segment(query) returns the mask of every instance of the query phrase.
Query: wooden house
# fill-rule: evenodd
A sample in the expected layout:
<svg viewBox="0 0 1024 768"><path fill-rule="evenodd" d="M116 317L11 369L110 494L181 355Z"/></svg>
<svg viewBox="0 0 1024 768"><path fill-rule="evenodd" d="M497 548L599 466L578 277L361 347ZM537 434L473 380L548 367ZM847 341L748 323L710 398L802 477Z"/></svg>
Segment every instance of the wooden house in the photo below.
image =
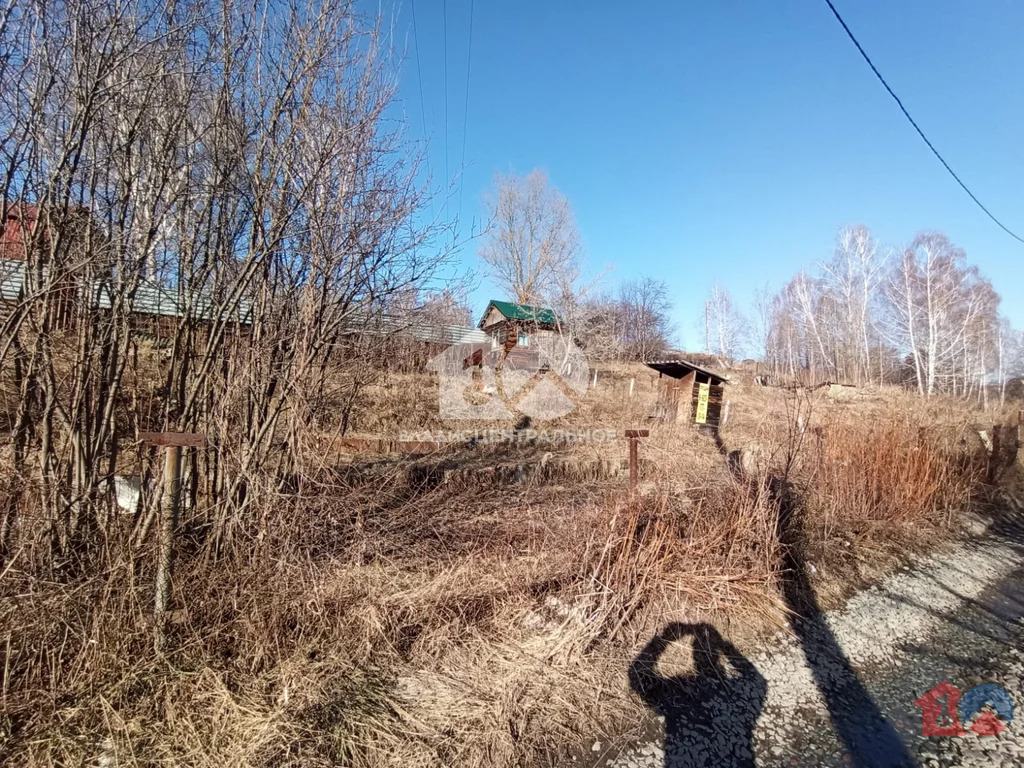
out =
<svg viewBox="0 0 1024 768"><path fill-rule="evenodd" d="M650 361L645 364L659 373L657 406L653 417L662 421L684 424L692 424L717 429L723 417L724 399L724 386L729 381L727 377L681 359Z"/></svg>
<svg viewBox="0 0 1024 768"><path fill-rule="evenodd" d="M49 223L35 204L9 202L2 206L4 213L0 225L0 323L5 321L22 298L27 281L26 266L30 251L44 254L51 244ZM63 328L69 325L74 314L77 301L77 286L74 277L69 274L61 274L52 282L50 267L46 265L43 256L42 278L47 284L46 299L52 312L51 321L53 328ZM68 208L62 224L72 233L80 228L87 215L82 208Z"/></svg>
<svg viewBox="0 0 1024 768"><path fill-rule="evenodd" d="M529 357L530 340L539 336L558 335L558 319L553 310L505 301L490 300L478 327L490 338L491 349L499 358L513 362L519 357Z"/></svg>
<svg viewBox="0 0 1024 768"><path fill-rule="evenodd" d="M84 312L102 314L113 309L119 289L114 270L92 265L82 252L85 246L82 234L89 225L87 209L79 207L63 209L60 216L50 215L33 203L8 203L3 207L4 215L0 229L0 324L42 286L42 295L52 308L55 327L68 327ZM152 279L142 279L133 287L127 300L133 332L158 338L171 338L182 318L189 317L200 328L209 327L217 317L217 303L210 294L200 291L182 291ZM242 299L236 309L222 316L232 328L243 328L251 324L251 304ZM61 262L83 265L74 269L51 263L52 236L55 229L60 229L65 241Z"/></svg>

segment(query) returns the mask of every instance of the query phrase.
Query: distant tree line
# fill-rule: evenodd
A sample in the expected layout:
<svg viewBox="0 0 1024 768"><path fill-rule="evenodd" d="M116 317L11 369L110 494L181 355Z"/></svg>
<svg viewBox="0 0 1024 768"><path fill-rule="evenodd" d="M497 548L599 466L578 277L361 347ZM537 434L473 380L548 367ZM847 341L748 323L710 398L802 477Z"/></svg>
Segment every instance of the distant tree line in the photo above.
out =
<svg viewBox="0 0 1024 768"><path fill-rule="evenodd" d="M802 270L777 292L759 290L751 320L734 310L728 294L714 288L707 302L710 350L731 359L743 345L752 349L772 374L810 382L895 383L912 387L923 395L945 394L986 401L992 392L1005 399L1008 382L1024 373L1024 352L1021 336L1000 313L1000 297L976 267L967 263L965 252L939 232L919 233L902 251L882 250L865 226L840 229L833 257L820 263L812 273Z"/></svg>

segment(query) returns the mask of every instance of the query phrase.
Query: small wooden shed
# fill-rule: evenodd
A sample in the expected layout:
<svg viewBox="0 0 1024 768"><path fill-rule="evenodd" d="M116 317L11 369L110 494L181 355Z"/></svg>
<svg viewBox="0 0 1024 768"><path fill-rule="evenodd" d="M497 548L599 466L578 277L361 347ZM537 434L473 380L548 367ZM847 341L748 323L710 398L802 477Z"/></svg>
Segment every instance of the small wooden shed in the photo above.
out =
<svg viewBox="0 0 1024 768"><path fill-rule="evenodd" d="M724 385L729 381L728 377L683 360L646 361L646 365L659 373L658 398L654 418L663 421L683 424L690 423L717 429L721 422L724 404Z"/></svg>

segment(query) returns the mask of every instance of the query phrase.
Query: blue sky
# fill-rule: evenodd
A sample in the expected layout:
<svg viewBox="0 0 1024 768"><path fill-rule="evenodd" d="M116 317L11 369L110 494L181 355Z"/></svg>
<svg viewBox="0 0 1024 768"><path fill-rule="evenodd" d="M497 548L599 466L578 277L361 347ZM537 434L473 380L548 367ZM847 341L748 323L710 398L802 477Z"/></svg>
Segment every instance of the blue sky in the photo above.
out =
<svg viewBox="0 0 1024 768"><path fill-rule="evenodd" d="M983 270L1003 297L1003 310L1017 328L1024 327L1024 246L1004 234L972 203L926 148L866 66L823 2L586 2L475 2L468 114L465 106L470 0L417 0L415 10L423 97L420 101L410 0L397 0L383 10L395 17L396 44L406 47L399 94L410 137L426 141L429 169L438 185L447 178L462 174L449 213L467 224L482 217L481 201L496 171L524 173L541 167L573 204L591 273L615 264L606 285L643 275L665 280L670 289L683 345L703 346L697 326L706 293L716 280L747 309L759 284L779 287L798 270L830 256L839 226L865 223L884 244L899 247L925 228L944 231ZM1024 236L1024 91L1023 4L1010 1L902 0L898 2L835 0L841 14L927 134L983 202L1010 227ZM485 281L473 295L474 311L480 310L494 289ZM465 265L478 267L473 243L461 254ZM447 126L445 119L445 4L447 8ZM462 165L463 128L466 132L465 169Z"/></svg>

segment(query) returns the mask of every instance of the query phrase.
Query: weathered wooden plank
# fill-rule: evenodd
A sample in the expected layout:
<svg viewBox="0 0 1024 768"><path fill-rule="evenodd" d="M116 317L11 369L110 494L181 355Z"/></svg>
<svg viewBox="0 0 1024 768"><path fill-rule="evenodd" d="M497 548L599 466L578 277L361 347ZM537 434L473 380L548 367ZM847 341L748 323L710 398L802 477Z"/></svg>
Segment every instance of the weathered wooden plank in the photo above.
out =
<svg viewBox="0 0 1024 768"><path fill-rule="evenodd" d="M431 453L439 450L446 445L438 442L424 441L397 441L395 444L395 451L402 453L411 453L416 454Z"/></svg>

